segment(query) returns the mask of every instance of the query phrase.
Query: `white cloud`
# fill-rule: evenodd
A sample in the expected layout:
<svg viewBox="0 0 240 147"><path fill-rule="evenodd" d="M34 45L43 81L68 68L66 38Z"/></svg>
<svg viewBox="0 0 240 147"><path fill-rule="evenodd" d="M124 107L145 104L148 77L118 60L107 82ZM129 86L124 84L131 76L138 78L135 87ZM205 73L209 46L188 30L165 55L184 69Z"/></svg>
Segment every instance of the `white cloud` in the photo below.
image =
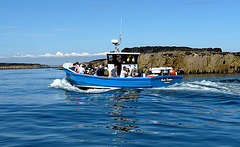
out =
<svg viewBox="0 0 240 147"><path fill-rule="evenodd" d="M58 53L57 51L56 56L63 56L63 53L59 52Z"/></svg>
<svg viewBox="0 0 240 147"><path fill-rule="evenodd" d="M43 55L33 56L36 57L51 57L55 55L48 53L47 53Z"/></svg>
<svg viewBox="0 0 240 147"><path fill-rule="evenodd" d="M58 52L55 54L47 53L43 55L22 55L18 53L17 55L11 57L30 57L34 58L41 57L60 57L75 56L97 56L106 55L106 53L104 53L90 54L85 52L81 53L74 53L76 52L68 53L64 54L60 52Z"/></svg>
<svg viewBox="0 0 240 147"><path fill-rule="evenodd" d="M95 55L106 55L108 53L106 52L104 53L92 54Z"/></svg>
<svg viewBox="0 0 240 147"><path fill-rule="evenodd" d="M26 57L35 57L31 55L30 55L26 55Z"/></svg>
<svg viewBox="0 0 240 147"><path fill-rule="evenodd" d="M63 56L89 56L91 54L87 53L83 52L85 53L81 53L83 54L73 52L73 53L70 54L68 53Z"/></svg>

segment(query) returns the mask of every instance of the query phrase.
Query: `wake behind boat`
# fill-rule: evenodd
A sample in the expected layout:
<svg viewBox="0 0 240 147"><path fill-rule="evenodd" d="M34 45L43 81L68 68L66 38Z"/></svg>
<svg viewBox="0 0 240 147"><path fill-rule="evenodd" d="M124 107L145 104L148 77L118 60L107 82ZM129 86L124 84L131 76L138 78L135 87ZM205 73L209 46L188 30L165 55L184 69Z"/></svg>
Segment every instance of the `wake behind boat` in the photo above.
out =
<svg viewBox="0 0 240 147"><path fill-rule="evenodd" d="M145 73L139 73L138 60L140 53L120 52L119 46L121 42L122 34L122 23L121 26L121 33L118 40L112 40L112 42L115 46L116 51L114 52L107 53L108 67L109 72L113 71L114 67L117 72L116 76L119 75L122 71L126 71L129 73L135 71L135 76L131 75L127 77L118 78L114 77L95 76L90 74L84 74L76 73L73 67L73 63L66 62L63 66L63 68L66 73L66 79L71 83L78 87L83 89L94 88L151 88L166 87L182 81L183 76L178 75L173 69L172 67L163 67L151 68L149 69L150 73L146 77Z"/></svg>

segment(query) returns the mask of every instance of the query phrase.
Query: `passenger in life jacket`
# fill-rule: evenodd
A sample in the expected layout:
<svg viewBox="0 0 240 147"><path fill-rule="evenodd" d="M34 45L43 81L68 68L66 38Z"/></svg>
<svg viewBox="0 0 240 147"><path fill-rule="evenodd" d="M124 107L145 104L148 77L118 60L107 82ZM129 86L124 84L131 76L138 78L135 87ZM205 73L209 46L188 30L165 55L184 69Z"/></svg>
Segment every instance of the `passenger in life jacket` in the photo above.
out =
<svg viewBox="0 0 240 147"><path fill-rule="evenodd" d="M170 73L170 75L177 75L177 74L173 69Z"/></svg>
<svg viewBox="0 0 240 147"><path fill-rule="evenodd" d="M76 62L76 64L75 62L71 68L73 70L77 73L78 73L78 68L80 67L79 62Z"/></svg>

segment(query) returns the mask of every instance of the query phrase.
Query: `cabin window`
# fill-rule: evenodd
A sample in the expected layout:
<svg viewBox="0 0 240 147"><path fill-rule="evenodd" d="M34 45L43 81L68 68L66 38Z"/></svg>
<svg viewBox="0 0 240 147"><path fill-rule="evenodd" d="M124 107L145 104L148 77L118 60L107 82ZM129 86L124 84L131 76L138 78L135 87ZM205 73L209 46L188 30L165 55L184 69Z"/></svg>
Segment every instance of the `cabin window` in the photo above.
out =
<svg viewBox="0 0 240 147"><path fill-rule="evenodd" d="M136 65L138 62L138 57L140 56L136 55L135 58L136 56L135 60L136 58Z"/></svg>
<svg viewBox="0 0 240 147"><path fill-rule="evenodd" d="M132 64L136 64L137 62L137 56L132 56L132 61L131 59L132 63Z"/></svg>
<svg viewBox="0 0 240 147"><path fill-rule="evenodd" d="M127 55L127 60L126 58L127 64L130 64L131 62L131 58L132 56L131 55Z"/></svg>
<svg viewBox="0 0 240 147"><path fill-rule="evenodd" d="M127 55L122 55L122 64L126 64L127 63L126 59L127 61Z"/></svg>
<svg viewBox="0 0 240 147"><path fill-rule="evenodd" d="M113 57L113 55L109 55L107 56L108 58L108 64L114 64Z"/></svg>
<svg viewBox="0 0 240 147"><path fill-rule="evenodd" d="M124 64L137 64L138 56L139 55L131 55L121 54L123 55L119 54L117 54L111 55L113 54L109 54L107 55L108 63L109 64L115 64L119 63Z"/></svg>
<svg viewBox="0 0 240 147"><path fill-rule="evenodd" d="M118 63L121 63L121 55L117 55L117 59Z"/></svg>
<svg viewBox="0 0 240 147"><path fill-rule="evenodd" d="M137 64L138 56L139 55L122 55L122 64Z"/></svg>

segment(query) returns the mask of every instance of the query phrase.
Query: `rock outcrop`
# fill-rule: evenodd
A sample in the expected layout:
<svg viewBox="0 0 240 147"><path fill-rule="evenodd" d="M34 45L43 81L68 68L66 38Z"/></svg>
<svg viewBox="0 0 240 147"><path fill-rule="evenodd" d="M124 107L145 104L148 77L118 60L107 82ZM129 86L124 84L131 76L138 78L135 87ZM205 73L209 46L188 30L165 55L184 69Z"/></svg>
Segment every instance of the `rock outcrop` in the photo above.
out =
<svg viewBox="0 0 240 147"><path fill-rule="evenodd" d="M141 54L138 60L139 66L140 68L144 64L148 65L149 69L151 67L164 66L162 67L170 66L174 68L178 73L185 74L192 74L215 73L240 73L240 52L236 53L222 52L221 48L206 48L200 49L185 47L162 47L156 46L158 47L142 47L126 48L121 51L124 52L140 52Z"/></svg>
<svg viewBox="0 0 240 147"><path fill-rule="evenodd" d="M30 69L45 68L52 68L52 67L48 65L34 64L20 63L0 63L0 70L3 69Z"/></svg>

